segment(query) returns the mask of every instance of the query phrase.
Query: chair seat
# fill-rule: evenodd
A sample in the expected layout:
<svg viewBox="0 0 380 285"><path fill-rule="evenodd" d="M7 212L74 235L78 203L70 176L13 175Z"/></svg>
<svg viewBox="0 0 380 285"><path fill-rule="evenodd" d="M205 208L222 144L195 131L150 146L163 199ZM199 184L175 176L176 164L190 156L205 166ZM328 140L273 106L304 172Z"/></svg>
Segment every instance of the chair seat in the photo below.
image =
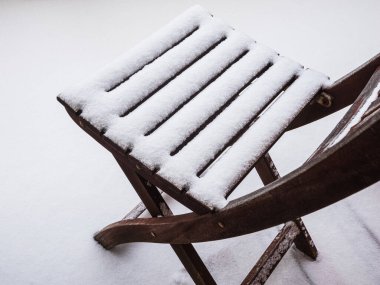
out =
<svg viewBox="0 0 380 285"><path fill-rule="evenodd" d="M280 56L272 50L257 43L245 35L236 31L198 6L190 9L92 78L60 94L61 99L107 137L130 155L176 187L209 207L223 207L226 203L226 198L251 169L260 157L267 152L301 110L330 82L326 76L308 69L289 59Z"/></svg>

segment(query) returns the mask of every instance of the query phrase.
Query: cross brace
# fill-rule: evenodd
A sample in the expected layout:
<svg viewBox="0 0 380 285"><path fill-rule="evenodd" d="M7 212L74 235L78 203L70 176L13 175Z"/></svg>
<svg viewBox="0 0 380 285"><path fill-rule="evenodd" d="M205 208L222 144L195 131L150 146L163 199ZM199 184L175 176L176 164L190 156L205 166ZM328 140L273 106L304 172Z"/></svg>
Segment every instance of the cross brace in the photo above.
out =
<svg viewBox="0 0 380 285"><path fill-rule="evenodd" d="M308 232L301 219L300 218L287 222L275 238L243 281L242 284L264 284L292 244L295 243L296 247L314 260L316 259L318 253ZM115 157L118 163L132 185L143 202L136 206L130 213L126 215L125 219L136 219L143 213L145 209L154 217L163 216L173 216L172 212L161 195L161 193L155 186L132 170L122 161ZM194 248L191 244L171 244L171 246L196 284L216 284L213 278ZM268 153L259 160L255 166L258 173L264 185L271 183L280 177L276 168ZM94 237L98 242L102 243L102 236L98 234ZM151 231L151 235L154 237L155 233Z"/></svg>

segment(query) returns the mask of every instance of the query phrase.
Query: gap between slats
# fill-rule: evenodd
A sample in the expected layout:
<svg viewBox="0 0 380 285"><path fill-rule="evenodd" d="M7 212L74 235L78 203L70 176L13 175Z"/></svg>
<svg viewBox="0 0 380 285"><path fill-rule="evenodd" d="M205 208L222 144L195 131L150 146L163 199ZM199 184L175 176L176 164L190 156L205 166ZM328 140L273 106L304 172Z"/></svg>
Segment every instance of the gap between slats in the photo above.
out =
<svg viewBox="0 0 380 285"><path fill-rule="evenodd" d="M273 64L273 62L270 62L266 65L257 73L245 84L229 99L213 114L203 123L193 132L179 145L172 151L170 153L171 157L175 155L193 139L209 124L220 114L234 101L237 99L240 94L244 92L244 90L256 80L270 68Z"/></svg>
<svg viewBox="0 0 380 285"><path fill-rule="evenodd" d="M176 113L181 109L199 94L205 89L213 82L215 81L224 73L231 67L246 55L249 51L250 50L245 50L240 54L231 62L219 72L215 75L202 86L201 86L199 90L197 91L186 100L183 102L173 111L166 117L152 128L149 130L143 135L148 136L151 134L155 131L167 121Z"/></svg>

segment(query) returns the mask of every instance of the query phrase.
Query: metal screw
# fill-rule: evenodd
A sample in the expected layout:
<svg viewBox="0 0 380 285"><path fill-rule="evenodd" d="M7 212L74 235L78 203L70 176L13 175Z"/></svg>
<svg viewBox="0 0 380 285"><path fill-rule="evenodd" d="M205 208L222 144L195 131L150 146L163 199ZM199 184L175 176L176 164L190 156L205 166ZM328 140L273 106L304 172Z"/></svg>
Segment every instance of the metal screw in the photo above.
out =
<svg viewBox="0 0 380 285"><path fill-rule="evenodd" d="M328 107L327 108L332 106L332 103L333 97L325 93L322 93L316 100L316 102L320 105L324 107Z"/></svg>
<svg viewBox="0 0 380 285"><path fill-rule="evenodd" d="M221 228L224 228L224 224L222 222L218 222L218 226Z"/></svg>
<svg viewBox="0 0 380 285"><path fill-rule="evenodd" d="M153 232L150 233L152 237L156 237L156 234Z"/></svg>

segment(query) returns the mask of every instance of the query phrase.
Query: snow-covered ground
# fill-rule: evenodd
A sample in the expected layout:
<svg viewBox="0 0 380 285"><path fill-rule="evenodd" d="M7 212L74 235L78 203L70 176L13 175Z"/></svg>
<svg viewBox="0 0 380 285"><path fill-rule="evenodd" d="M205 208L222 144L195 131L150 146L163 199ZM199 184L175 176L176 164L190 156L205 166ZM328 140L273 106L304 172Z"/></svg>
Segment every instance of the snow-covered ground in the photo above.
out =
<svg viewBox="0 0 380 285"><path fill-rule="evenodd" d="M168 245L144 244L140 243L121 246L112 251L105 251L91 239L92 234L105 225L119 219L138 202L137 196L110 155L71 121L55 98L62 90L100 68L153 32L192 5L198 3L236 28L285 55L310 67L328 74L334 81L380 51L380 39L377 35L380 27L380 2L367 0L357 1L303 1L299 0L269 1L128 1L4 1L0 1L0 127L2 131L0 154L0 284L193 284ZM380 284L380 246L379 183L339 203L305 217L304 220L320 252L318 260L314 263L294 249L290 250L268 281L268 284ZM223 284L239 284L278 230L277 228L233 239L195 245L218 283ZM343 113L341 112L316 123L286 134L271 152L273 158L282 174L286 174L304 161L328 133ZM243 181L235 195L244 193L260 185L256 174L252 173ZM168 198L177 212L183 209Z"/></svg>

